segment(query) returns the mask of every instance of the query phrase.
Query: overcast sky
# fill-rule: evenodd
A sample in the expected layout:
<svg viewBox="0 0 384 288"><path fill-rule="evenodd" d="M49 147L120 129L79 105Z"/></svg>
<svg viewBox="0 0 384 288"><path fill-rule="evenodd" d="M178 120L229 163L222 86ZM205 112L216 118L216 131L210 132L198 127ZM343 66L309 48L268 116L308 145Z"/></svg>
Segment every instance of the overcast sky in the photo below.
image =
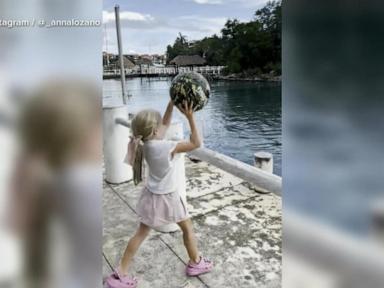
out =
<svg viewBox="0 0 384 288"><path fill-rule="evenodd" d="M197 40L215 33L219 34L226 20L235 18L241 21L248 21L252 19L255 11L265 5L268 0L128 0L104 0L103 9L103 19L104 23L103 30L104 34L103 41L103 51L107 50L111 53L117 53L117 44L114 18L114 7L117 3L120 7L120 14L122 29L123 49L125 54L131 53L148 54L164 54L166 50L166 46L173 43L180 31L185 36L190 40Z"/></svg>

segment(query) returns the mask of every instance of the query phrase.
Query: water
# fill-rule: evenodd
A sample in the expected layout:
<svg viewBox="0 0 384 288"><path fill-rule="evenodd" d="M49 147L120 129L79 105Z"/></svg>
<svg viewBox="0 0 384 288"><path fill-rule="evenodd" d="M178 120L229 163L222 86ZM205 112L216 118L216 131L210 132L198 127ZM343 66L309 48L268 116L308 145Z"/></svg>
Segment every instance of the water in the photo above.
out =
<svg viewBox="0 0 384 288"><path fill-rule="evenodd" d="M203 134L205 147L212 149L249 164L253 164L253 154L257 151L263 150L272 153L274 157L274 173L281 175L281 155L282 151L281 124L281 85L274 83L234 82L218 81L211 83L211 96L208 105L202 110L196 113L196 117L198 125ZM135 113L144 108L153 108L163 112L169 100L169 88L171 79L167 78L157 79L158 78L146 79L135 78L126 80L126 86L131 96L127 102L130 113ZM112 105L121 102L121 84L119 80L104 80L103 87L104 105ZM174 118L184 120L183 116L175 109ZM184 129L187 130L186 121Z"/></svg>

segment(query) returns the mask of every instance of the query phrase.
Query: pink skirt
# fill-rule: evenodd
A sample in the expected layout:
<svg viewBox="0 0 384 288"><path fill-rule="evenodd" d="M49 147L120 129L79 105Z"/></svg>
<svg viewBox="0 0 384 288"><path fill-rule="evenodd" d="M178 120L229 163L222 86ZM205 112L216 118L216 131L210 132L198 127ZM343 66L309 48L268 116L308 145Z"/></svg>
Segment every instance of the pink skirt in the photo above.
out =
<svg viewBox="0 0 384 288"><path fill-rule="evenodd" d="M138 202L136 211L139 217L139 221L151 227L156 227L168 224L180 222L189 218L189 215L187 211L186 205L180 196L177 192L166 194L155 194L150 191L146 188L143 188L141 195Z"/></svg>

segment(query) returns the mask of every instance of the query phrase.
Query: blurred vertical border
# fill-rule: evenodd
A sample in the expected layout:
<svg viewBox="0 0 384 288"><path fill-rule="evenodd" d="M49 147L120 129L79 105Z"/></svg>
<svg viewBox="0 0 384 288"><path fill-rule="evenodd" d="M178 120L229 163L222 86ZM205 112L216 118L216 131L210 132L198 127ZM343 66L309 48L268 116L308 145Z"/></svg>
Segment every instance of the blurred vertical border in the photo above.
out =
<svg viewBox="0 0 384 288"><path fill-rule="evenodd" d="M384 80L384 3L380 1L322 1L288 0L283 3L283 191L283 287L384 287L384 241L384 176L384 132L383 100Z"/></svg>
<svg viewBox="0 0 384 288"><path fill-rule="evenodd" d="M5 0L0 2L0 202L0 287L102 287L102 266L101 249L102 226L101 203L102 175L101 166L101 103L102 67L101 63L102 33L101 29L102 1L86 0ZM49 22L59 20L72 21L73 25L48 27ZM75 25L80 22L92 21L94 25L88 26Z"/></svg>

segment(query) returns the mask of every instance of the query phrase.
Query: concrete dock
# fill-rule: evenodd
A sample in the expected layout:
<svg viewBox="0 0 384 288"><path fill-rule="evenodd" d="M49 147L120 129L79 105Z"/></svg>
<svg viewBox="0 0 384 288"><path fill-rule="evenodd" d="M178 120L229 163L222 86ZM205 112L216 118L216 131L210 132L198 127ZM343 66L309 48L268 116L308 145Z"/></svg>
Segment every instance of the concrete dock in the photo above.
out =
<svg viewBox="0 0 384 288"><path fill-rule="evenodd" d="M282 265L281 238L282 223L281 218L281 197L272 194L258 193L251 185L236 177L204 162L195 163L186 158L187 194L188 209L193 221L201 253L214 261L215 267L211 273L191 278L185 276L185 268L188 258L183 244L181 232L163 233L153 231L140 249L130 269L130 274L139 278L139 288L198 288L203 287L222 288L227 287L236 288L281 287L281 269ZM103 207L103 276L107 276L118 263L129 239L137 228L138 222L135 207L143 185L135 186L132 181L120 185L104 184Z"/></svg>

